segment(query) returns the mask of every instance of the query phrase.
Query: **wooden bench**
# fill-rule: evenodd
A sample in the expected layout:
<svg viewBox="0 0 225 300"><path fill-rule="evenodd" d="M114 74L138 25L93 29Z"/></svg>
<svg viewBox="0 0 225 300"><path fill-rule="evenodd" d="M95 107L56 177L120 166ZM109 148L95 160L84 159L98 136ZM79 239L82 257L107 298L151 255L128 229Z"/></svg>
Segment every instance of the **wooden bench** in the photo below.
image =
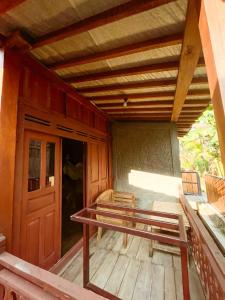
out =
<svg viewBox="0 0 225 300"><path fill-rule="evenodd" d="M134 208L136 205L136 201L135 197L133 193L115 191L111 189L108 189L99 195L95 202L98 204L115 204L128 207ZM97 220L112 224L116 224L126 226L134 226L131 223L123 220L96 215ZM102 236L102 229L103 228L99 227L98 228L97 240L100 240ZM125 248L127 245L128 239L128 235L124 232L124 238L123 243ZM108 211L117 213L118 214L124 214L123 210L122 212L117 210L115 211L111 209L105 209L104 207L104 211L108 210ZM135 214L133 213L127 213L128 215L132 216ZM97 206L97 209L101 210L101 208Z"/></svg>

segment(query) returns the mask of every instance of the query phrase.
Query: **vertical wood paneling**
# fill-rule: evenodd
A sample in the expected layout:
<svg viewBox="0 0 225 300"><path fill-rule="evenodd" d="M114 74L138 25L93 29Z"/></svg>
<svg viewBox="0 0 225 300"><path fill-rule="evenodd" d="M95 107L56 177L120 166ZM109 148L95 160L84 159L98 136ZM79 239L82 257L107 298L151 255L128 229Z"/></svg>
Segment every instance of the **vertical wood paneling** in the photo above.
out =
<svg viewBox="0 0 225 300"><path fill-rule="evenodd" d="M6 50L4 54L0 53L4 56L4 70L2 81L2 93L0 101L0 170L1 174L0 179L0 189L1 193L0 202L0 232L6 236L7 250L9 251L11 247L12 229L13 211L14 182L16 147L17 117L18 99L21 67L21 63L14 51Z"/></svg>

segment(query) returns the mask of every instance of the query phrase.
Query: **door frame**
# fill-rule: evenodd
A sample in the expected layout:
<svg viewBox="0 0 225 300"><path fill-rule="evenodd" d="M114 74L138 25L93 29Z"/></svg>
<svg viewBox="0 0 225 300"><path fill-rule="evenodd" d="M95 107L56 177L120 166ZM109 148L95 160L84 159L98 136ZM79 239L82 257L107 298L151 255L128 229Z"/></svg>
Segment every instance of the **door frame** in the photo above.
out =
<svg viewBox="0 0 225 300"><path fill-rule="evenodd" d="M61 157L60 172L61 176L60 183L60 193L61 213L61 217L62 215L62 171L63 173L62 165L63 159L62 161L63 147L63 139L68 139L74 141L83 143L83 188L83 208L86 208L87 206L87 170L88 166L87 159L87 146L88 142L87 141L83 141L73 138L63 137L62 135L61 140ZM71 249L77 249L78 246L81 243L82 239L82 238L74 244L61 258L60 260L65 256L70 255L70 251L72 250L73 255L82 247L82 243L78 250L75 252ZM62 240L62 216L61 218L61 242Z"/></svg>

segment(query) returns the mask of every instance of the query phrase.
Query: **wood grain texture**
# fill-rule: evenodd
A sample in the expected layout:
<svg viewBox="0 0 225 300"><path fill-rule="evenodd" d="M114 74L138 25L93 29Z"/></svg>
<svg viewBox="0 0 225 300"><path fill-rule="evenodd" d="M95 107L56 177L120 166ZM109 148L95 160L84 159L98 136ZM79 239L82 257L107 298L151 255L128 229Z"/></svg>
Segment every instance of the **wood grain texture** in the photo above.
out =
<svg viewBox="0 0 225 300"><path fill-rule="evenodd" d="M177 81L177 86L175 96L174 106L172 115L171 120L173 121L177 121L183 105L185 101L196 67L197 67L201 51L201 43L198 26L198 15L196 7L196 0L190 0L188 3L188 7L187 11L186 22L184 37L181 54L180 63Z"/></svg>
<svg viewBox="0 0 225 300"><path fill-rule="evenodd" d="M179 61L168 61L170 62L166 62L153 64L141 66L127 68L115 70L112 70L104 72L93 73L85 75L77 76L72 76L64 78L63 79L68 83L84 82L89 81L101 79L118 77L123 76L128 76L141 74L150 73L155 73L159 72L177 70L179 67ZM205 65L204 60L200 59L197 65L200 67Z"/></svg>
<svg viewBox="0 0 225 300"><path fill-rule="evenodd" d="M224 171L225 169L225 134L224 136L225 128L225 84L224 79L225 61L224 57L225 47L225 36L224 31L225 21L224 17L225 11L225 2L223 1L216 0L212 2L207 0L202 1L199 24L199 28L203 47L203 51L206 63L206 67L208 76L210 92L212 100L215 116L217 127L221 155Z"/></svg>
<svg viewBox="0 0 225 300"><path fill-rule="evenodd" d="M85 56L71 58L67 60L60 61L52 65L48 65L48 68L55 70L66 68L79 65L86 64L102 60L115 58L146 51L176 45L181 44L183 38L183 34L173 34L175 35L166 36L158 38L148 40L128 45L118 47L118 48L108 50L100 52Z"/></svg>
<svg viewBox="0 0 225 300"><path fill-rule="evenodd" d="M4 62L4 71L3 75L0 79L2 82L2 92L0 105L1 109L0 114L0 168L2 176L0 176L0 188L1 192L0 205L0 232L6 236L6 244L7 250L11 249L12 228L13 216L14 179L16 146L17 117L19 86L20 74L21 69L20 62L15 52L7 49L1 56L2 62Z"/></svg>
<svg viewBox="0 0 225 300"><path fill-rule="evenodd" d="M91 87L76 88L77 93L86 93L84 94L91 93L105 92L107 91L126 90L144 88L161 87L176 86L176 84L177 80L172 78L173 79L167 78L169 79L151 80L134 82L128 83L124 83L108 85L103 85ZM207 77L196 77L198 78L193 78L192 83L193 84L199 84L206 83L208 82Z"/></svg>
<svg viewBox="0 0 225 300"><path fill-rule="evenodd" d="M101 72L84 75L67 77L63 79L68 83L84 82L89 81L101 79L118 77L123 76L129 76L133 75L149 73L160 72L164 71L177 70L179 66L179 61L174 61L176 62L168 62L153 64L141 66L126 68L121 69L117 70L112 70L104 72Z"/></svg>
<svg viewBox="0 0 225 300"><path fill-rule="evenodd" d="M61 40L73 35L73 36L92 29L100 27L125 18L142 12L148 10L153 9L167 3L175 1L176 0L132 0L127 3L123 4L102 12L98 14L85 19L61 29L59 29L41 37L33 44L33 48L35 48Z"/></svg>

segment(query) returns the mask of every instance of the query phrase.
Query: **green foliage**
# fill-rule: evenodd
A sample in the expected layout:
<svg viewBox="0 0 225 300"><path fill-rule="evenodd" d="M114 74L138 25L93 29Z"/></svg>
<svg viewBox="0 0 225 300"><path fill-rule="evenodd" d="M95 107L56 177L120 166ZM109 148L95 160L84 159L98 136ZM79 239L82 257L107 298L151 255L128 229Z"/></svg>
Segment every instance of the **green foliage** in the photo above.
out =
<svg viewBox="0 0 225 300"><path fill-rule="evenodd" d="M215 120L212 106L210 105L202 115L196 122L192 127L192 128L187 135L180 139L181 166L183 170L193 170L197 171L200 175L200 177L203 177L205 173L208 173L219 176L223 176L222 171L222 167L218 139Z"/></svg>

